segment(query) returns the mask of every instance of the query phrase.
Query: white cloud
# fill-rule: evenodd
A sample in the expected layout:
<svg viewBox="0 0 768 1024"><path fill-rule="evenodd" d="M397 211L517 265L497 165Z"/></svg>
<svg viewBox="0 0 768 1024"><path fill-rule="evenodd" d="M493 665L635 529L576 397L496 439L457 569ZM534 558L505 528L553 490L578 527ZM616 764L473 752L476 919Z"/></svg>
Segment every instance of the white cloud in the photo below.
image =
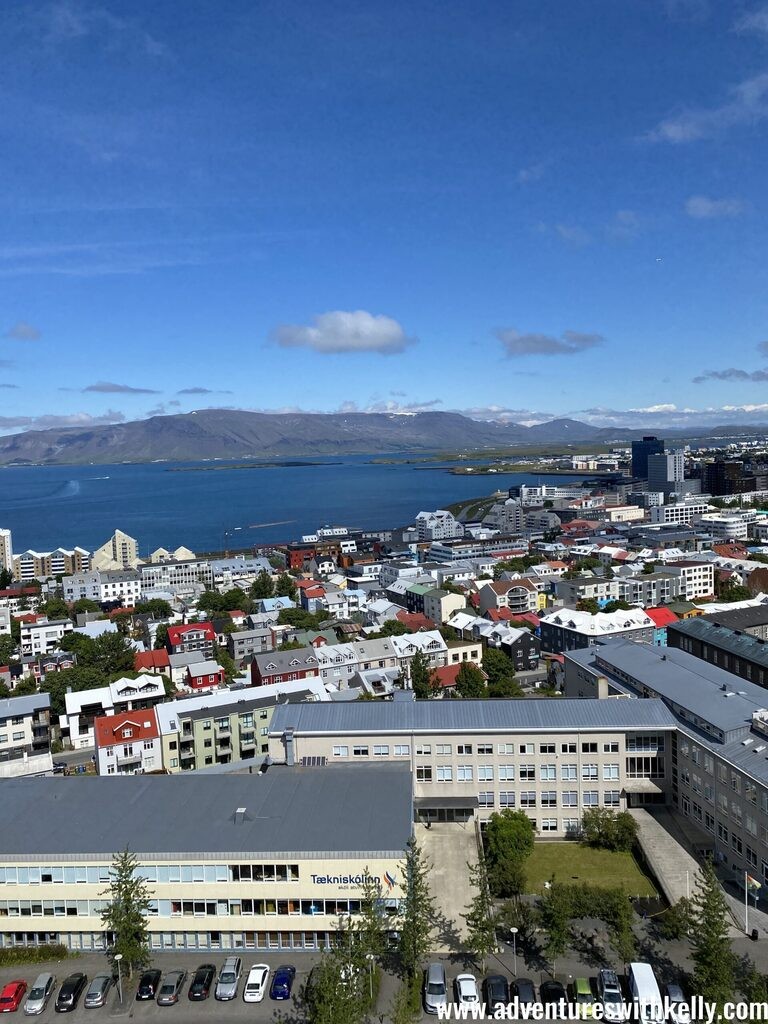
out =
<svg viewBox="0 0 768 1024"><path fill-rule="evenodd" d="M589 244L591 240L590 234L583 228L577 225L562 223L558 223L554 225L554 231L563 241L576 246L583 246Z"/></svg>
<svg viewBox="0 0 768 1024"><path fill-rule="evenodd" d="M768 5L765 5L741 16L734 25L734 31L741 33L751 33L768 35Z"/></svg>
<svg viewBox="0 0 768 1024"><path fill-rule="evenodd" d="M745 204L737 198L727 198L715 199L702 195L693 195L686 200L685 211L689 217L696 219L732 218L741 215L745 210Z"/></svg>
<svg viewBox="0 0 768 1024"><path fill-rule="evenodd" d="M280 346L288 348L302 347L311 349L321 354L366 353L393 354L401 352L408 346L415 343L416 339L406 335L401 325L395 319L382 315L375 315L363 310L351 311L332 311L315 316L310 325L280 324L272 333L272 337Z"/></svg>
<svg viewBox="0 0 768 1024"><path fill-rule="evenodd" d="M730 98L721 104L710 108L693 108L684 110L663 120L645 136L647 141L681 144L717 137L732 128L753 125L768 117L768 72L763 72L732 87L730 91Z"/></svg>
<svg viewBox="0 0 768 1024"><path fill-rule="evenodd" d="M45 41L52 46L62 46L88 38L95 41L102 48L109 51L120 50L125 52L138 53L151 58L169 57L170 51L166 44L162 42L143 29L137 22L119 17L104 7L92 6L72 0L57 0L38 11L43 28Z"/></svg>
<svg viewBox="0 0 768 1024"><path fill-rule="evenodd" d="M33 325L25 321L19 321L6 331L4 336L6 339L18 341L35 341L41 338L41 331Z"/></svg>
<svg viewBox="0 0 768 1024"><path fill-rule="evenodd" d="M612 219L606 227L606 233L608 237L618 240L628 240L634 238L640 233L641 227L640 219L635 211L628 209L621 209L616 211Z"/></svg>
<svg viewBox="0 0 768 1024"><path fill-rule="evenodd" d="M495 335L504 347L508 356L515 357L534 355L573 355L603 344L606 339L597 333L585 333L567 330L558 337L541 333L524 333L512 328L500 328L495 331Z"/></svg>
<svg viewBox="0 0 768 1024"><path fill-rule="evenodd" d="M12 432L21 429L25 430L73 427L85 427L114 424L124 422L126 418L122 412L114 410L107 410L104 414L97 415L81 412L69 414L45 414L33 417L27 416L0 416L0 429L8 430Z"/></svg>

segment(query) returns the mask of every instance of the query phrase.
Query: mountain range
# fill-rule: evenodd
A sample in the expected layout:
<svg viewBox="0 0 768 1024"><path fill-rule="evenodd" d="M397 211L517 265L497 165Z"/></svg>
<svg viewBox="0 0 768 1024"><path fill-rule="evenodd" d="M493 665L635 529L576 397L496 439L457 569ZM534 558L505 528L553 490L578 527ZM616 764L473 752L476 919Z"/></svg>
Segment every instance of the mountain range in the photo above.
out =
<svg viewBox="0 0 768 1024"><path fill-rule="evenodd" d="M257 458L470 450L504 446L623 441L640 436L644 431L597 427L571 419L557 419L531 426L473 420L450 412L321 414L297 413L262 413L223 409L209 409L183 414L160 416L113 425L83 428L75 427L36 430L0 437L0 465L111 464L124 462L191 461L210 459ZM700 437L765 434L767 427L723 427L666 431L666 436Z"/></svg>

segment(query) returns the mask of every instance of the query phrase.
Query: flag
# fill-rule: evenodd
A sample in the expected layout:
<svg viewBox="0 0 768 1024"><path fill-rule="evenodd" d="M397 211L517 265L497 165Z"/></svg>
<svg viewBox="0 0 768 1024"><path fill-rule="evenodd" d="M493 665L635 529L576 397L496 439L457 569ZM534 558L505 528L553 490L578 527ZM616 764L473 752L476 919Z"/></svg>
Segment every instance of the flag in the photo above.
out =
<svg viewBox="0 0 768 1024"><path fill-rule="evenodd" d="M761 883L756 879L747 873L746 878L747 888L754 891L760 890L762 887Z"/></svg>

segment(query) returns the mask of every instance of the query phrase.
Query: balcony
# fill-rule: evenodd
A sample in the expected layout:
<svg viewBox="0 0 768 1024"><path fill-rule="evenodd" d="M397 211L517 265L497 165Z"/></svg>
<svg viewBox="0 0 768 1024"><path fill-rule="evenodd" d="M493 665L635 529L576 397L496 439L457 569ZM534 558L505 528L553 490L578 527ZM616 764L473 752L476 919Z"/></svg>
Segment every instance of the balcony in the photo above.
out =
<svg viewBox="0 0 768 1024"><path fill-rule="evenodd" d="M182 761L187 760L194 760L195 756L194 746L190 746L186 749L182 749L180 753L180 757Z"/></svg>
<svg viewBox="0 0 768 1024"><path fill-rule="evenodd" d="M255 748L256 744L256 738L254 732L240 734L240 746L241 750L250 750Z"/></svg>
<svg viewBox="0 0 768 1024"><path fill-rule="evenodd" d="M139 751L131 754L118 754L116 758L118 766L127 766L132 765L137 766L141 764L141 755Z"/></svg>

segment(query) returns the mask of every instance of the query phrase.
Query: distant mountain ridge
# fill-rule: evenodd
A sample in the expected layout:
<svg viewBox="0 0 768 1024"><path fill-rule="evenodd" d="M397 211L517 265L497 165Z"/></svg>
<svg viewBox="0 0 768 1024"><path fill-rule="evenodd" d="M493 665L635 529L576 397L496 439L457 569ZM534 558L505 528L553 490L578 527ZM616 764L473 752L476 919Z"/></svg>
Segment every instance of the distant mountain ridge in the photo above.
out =
<svg viewBox="0 0 768 1024"><path fill-rule="evenodd" d="M296 456L324 456L372 453L399 453L417 451L470 450L511 445L557 444L628 440L650 430L599 428L566 417L528 427L518 424L477 421L451 412L319 414L299 413L262 413L222 409L209 409L106 426L53 428L0 437L0 465L108 464L112 463ZM693 429L661 431L668 436L698 437L766 433L766 426L708 428L697 434Z"/></svg>

